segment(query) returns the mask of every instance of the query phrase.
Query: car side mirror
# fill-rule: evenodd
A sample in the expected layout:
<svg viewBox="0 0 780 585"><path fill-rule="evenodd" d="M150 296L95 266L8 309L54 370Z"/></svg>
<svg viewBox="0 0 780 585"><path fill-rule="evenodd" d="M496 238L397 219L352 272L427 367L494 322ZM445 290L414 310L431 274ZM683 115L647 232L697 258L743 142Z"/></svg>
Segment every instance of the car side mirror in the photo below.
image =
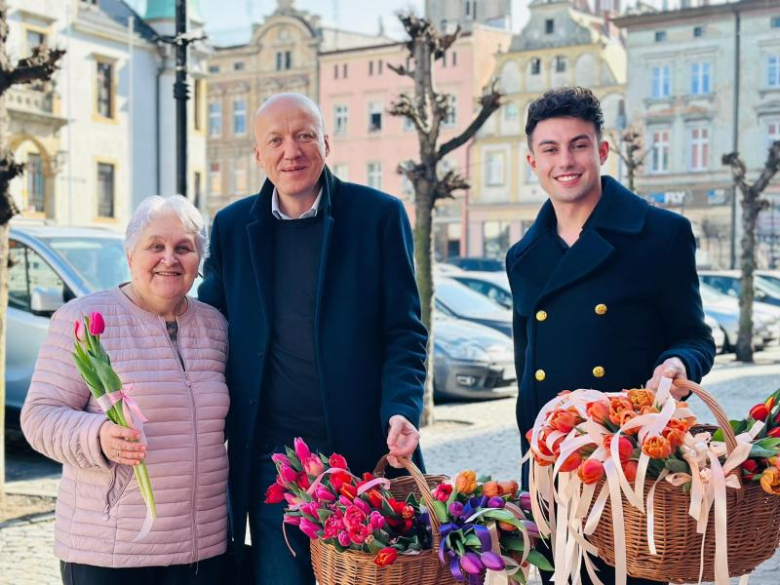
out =
<svg viewBox="0 0 780 585"><path fill-rule="evenodd" d="M44 316L50 316L64 304L63 291L61 288L52 288L36 287L32 290L31 299L31 309L34 314Z"/></svg>

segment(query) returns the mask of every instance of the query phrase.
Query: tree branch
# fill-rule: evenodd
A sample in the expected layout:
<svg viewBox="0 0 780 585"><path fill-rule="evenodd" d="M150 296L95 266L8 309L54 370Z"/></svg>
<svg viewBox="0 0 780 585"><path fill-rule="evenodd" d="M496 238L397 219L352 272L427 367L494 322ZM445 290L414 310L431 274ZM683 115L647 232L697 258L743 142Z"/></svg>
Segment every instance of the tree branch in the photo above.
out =
<svg viewBox="0 0 780 585"><path fill-rule="evenodd" d="M770 148L765 166L760 176L753 186L759 193L763 192L771 180L780 170L780 141L775 141Z"/></svg>
<svg viewBox="0 0 780 585"><path fill-rule="evenodd" d="M398 66L387 63L387 67L393 71L397 74L401 76L405 76L409 77L413 79L415 78L415 71L407 68L403 65L398 65Z"/></svg>
<svg viewBox="0 0 780 585"><path fill-rule="evenodd" d="M745 192L750 188L746 181L746 168L745 164L739 156L738 152L733 152L722 156L722 164L730 167L734 181L739 187L741 191Z"/></svg>
<svg viewBox="0 0 780 585"><path fill-rule="evenodd" d="M485 122L500 106L500 99L502 95L496 88L497 80L493 79L488 89L480 99L481 110L468 127L460 134L442 145L439 149L436 156L436 160L442 160L445 156L465 143L476 134L479 129Z"/></svg>
<svg viewBox="0 0 780 585"><path fill-rule="evenodd" d="M461 175L454 170L449 170L443 177L439 179L435 196L435 200L444 199L450 199L454 198L453 192L459 190L466 190L470 188L469 182Z"/></svg>
<svg viewBox="0 0 780 585"><path fill-rule="evenodd" d="M399 101L392 102L388 113L393 116L399 116L404 117L412 121L418 132L428 132L424 122L411 99L407 94L401 94Z"/></svg>
<svg viewBox="0 0 780 585"><path fill-rule="evenodd" d="M9 70L0 70L0 96L13 85L29 83L36 81L48 81L57 69L59 60L64 54L65 50L45 48L38 46L33 48L30 56L19 60L16 66Z"/></svg>
<svg viewBox="0 0 780 585"><path fill-rule="evenodd" d="M0 160L0 225L4 225L8 223L13 216L20 212L10 192L9 186L11 181L16 177L21 175L24 169L24 165L14 161L10 153L6 153Z"/></svg>

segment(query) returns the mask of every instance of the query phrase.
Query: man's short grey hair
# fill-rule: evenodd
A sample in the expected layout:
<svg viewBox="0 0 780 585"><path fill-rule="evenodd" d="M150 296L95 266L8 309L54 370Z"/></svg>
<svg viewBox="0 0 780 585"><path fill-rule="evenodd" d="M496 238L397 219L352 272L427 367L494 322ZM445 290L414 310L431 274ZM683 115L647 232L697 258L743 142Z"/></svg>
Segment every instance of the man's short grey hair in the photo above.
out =
<svg viewBox="0 0 780 585"><path fill-rule="evenodd" d="M205 223L199 210L187 199L180 195L165 197L155 195L146 198L138 205L126 228L125 241L125 249L128 254L132 254L138 244L143 232L152 221L164 215L173 214L180 219L186 231L194 236L198 254L201 260L205 258L208 250Z"/></svg>

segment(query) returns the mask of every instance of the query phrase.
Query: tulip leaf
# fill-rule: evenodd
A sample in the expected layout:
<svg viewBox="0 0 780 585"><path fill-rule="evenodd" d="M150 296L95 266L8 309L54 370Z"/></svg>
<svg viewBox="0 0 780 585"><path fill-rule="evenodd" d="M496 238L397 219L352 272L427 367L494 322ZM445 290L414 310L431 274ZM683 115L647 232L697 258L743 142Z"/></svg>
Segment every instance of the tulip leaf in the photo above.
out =
<svg viewBox="0 0 780 585"><path fill-rule="evenodd" d="M101 381L103 387L107 393L115 392L121 389L122 385L121 381L109 364L98 358L90 356L90 362Z"/></svg>
<svg viewBox="0 0 780 585"><path fill-rule="evenodd" d="M80 354L78 353L80 349L77 344L77 352L73 353L74 362L79 373L92 392L93 396L99 398L105 394L101 381L90 364L89 359L83 352L82 349Z"/></svg>
<svg viewBox="0 0 780 585"><path fill-rule="evenodd" d="M325 509L319 509L318 508L317 513L319 517L319 522L323 524L324 525L327 519L334 514L332 511Z"/></svg>
<svg viewBox="0 0 780 585"><path fill-rule="evenodd" d="M443 502L436 500L433 505L436 516L440 522L445 523L449 522L449 517L446 506Z"/></svg>
<svg viewBox="0 0 780 585"><path fill-rule="evenodd" d="M769 449L773 449L777 448L780 443L780 438L768 437L761 440L754 444L764 448Z"/></svg>
<svg viewBox="0 0 780 585"><path fill-rule="evenodd" d="M484 513L483 516L487 518L495 519L496 520L510 523L516 520L515 516L510 512L506 510L500 509L495 509Z"/></svg>
<svg viewBox="0 0 780 585"><path fill-rule="evenodd" d="M325 455L321 453L318 456L325 466L328 468L330 467L330 459Z"/></svg>
<svg viewBox="0 0 780 585"><path fill-rule="evenodd" d="M469 547L476 548L481 548L481 542L475 533L470 533L464 540L464 544Z"/></svg>
<svg viewBox="0 0 780 585"><path fill-rule="evenodd" d="M502 547L509 551L524 552L524 540L521 538L513 537L501 539L501 543Z"/></svg>
<svg viewBox="0 0 780 585"><path fill-rule="evenodd" d="M676 458L671 457L665 460L665 467L673 473L689 473L690 469L688 463Z"/></svg>
<svg viewBox="0 0 780 585"><path fill-rule="evenodd" d="M554 568L547 558L542 555L542 554L535 550L530 550L527 559L527 561L542 570L550 572L554 571Z"/></svg>
<svg viewBox="0 0 780 585"><path fill-rule="evenodd" d="M405 503L412 506L416 509L419 505L418 501L414 493L410 492L406 498Z"/></svg>
<svg viewBox="0 0 780 585"><path fill-rule="evenodd" d="M302 467L301 463L296 454L294 450L286 446L285 449L286 454L291 466L296 472L302 472Z"/></svg>
<svg viewBox="0 0 780 585"><path fill-rule="evenodd" d="M760 447L758 444L754 444L751 449L749 457L752 458L762 459L763 458L769 458L777 455L777 450L773 449L768 449Z"/></svg>
<svg viewBox="0 0 780 585"><path fill-rule="evenodd" d="M455 548L459 556L461 557L465 556L466 551L463 543L461 539L458 539L454 541Z"/></svg>
<svg viewBox="0 0 780 585"><path fill-rule="evenodd" d="M383 516L389 516L396 517L397 515L386 499L382 497L382 502L381 507Z"/></svg>

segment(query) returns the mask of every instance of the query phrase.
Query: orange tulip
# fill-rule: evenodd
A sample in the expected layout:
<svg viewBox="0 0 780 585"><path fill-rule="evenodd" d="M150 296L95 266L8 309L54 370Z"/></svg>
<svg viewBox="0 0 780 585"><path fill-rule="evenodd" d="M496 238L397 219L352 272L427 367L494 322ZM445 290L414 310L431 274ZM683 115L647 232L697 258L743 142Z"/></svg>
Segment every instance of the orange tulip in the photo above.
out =
<svg viewBox="0 0 780 585"><path fill-rule="evenodd" d="M553 429L561 432L567 434L572 430L577 422L575 418L575 415L568 411L557 409L551 413L548 423Z"/></svg>
<svg viewBox="0 0 780 585"><path fill-rule="evenodd" d="M398 556L398 552L395 548L387 547L380 550L374 560L374 563L380 567L384 567L389 565L395 562Z"/></svg>
<svg viewBox="0 0 780 585"><path fill-rule="evenodd" d="M515 498L519 489L519 486L517 482L513 480L508 480L499 482L499 487L500 485L502 491L502 495L509 495L511 499Z"/></svg>
<svg viewBox="0 0 780 585"><path fill-rule="evenodd" d="M765 469L761 476L760 482L761 486L767 493L775 495L780 495L780 471L775 467L770 467Z"/></svg>
<svg viewBox="0 0 780 585"><path fill-rule="evenodd" d="M633 460L629 460L622 464L623 472L627 480L631 484L633 484L636 478L637 473L638 465L637 461Z"/></svg>
<svg viewBox="0 0 780 585"><path fill-rule="evenodd" d="M482 495L489 498L495 496L501 496L503 492L500 484L496 481L490 481L483 484L482 489Z"/></svg>
<svg viewBox="0 0 780 585"><path fill-rule="evenodd" d="M620 413L619 418L619 425L621 428L632 419L638 415L633 411L625 410ZM627 429L623 431L625 434L632 435L638 434L640 427L636 427L631 429Z"/></svg>
<svg viewBox="0 0 780 585"><path fill-rule="evenodd" d="M600 424L604 424L609 421L610 408L610 404L605 401L595 401L587 404L586 411L588 416L594 421Z"/></svg>
<svg viewBox="0 0 780 585"><path fill-rule="evenodd" d="M477 482L476 473L471 470L467 470L458 474L455 481L455 488L457 492L466 495L472 494L477 489Z"/></svg>
<svg viewBox="0 0 780 585"><path fill-rule="evenodd" d="M633 412L633 407L631 403L627 398L621 397L612 397L610 401L609 418L612 423L616 425L620 425L620 414L625 411L629 411Z"/></svg>
<svg viewBox="0 0 780 585"><path fill-rule="evenodd" d="M672 454L672 446L668 439L662 436L654 436L646 439L642 447L643 452L653 459L666 459Z"/></svg>
<svg viewBox="0 0 780 585"><path fill-rule="evenodd" d="M582 461L582 457L579 451L575 451L565 460L561 466L560 471L563 472L571 472L577 469L580 465Z"/></svg>
<svg viewBox="0 0 780 585"><path fill-rule="evenodd" d="M630 389L627 394L628 399L636 410L640 410L644 407L652 407L655 402L655 395L652 391L644 389Z"/></svg>
<svg viewBox="0 0 780 585"><path fill-rule="evenodd" d="M539 467L544 467L548 466L553 465L554 461L541 458L536 452L532 452L532 456L537 465L541 466Z"/></svg>
<svg viewBox="0 0 780 585"><path fill-rule="evenodd" d="M673 451L677 449L684 444L684 439L685 435L677 429L667 427L662 431L662 435L669 440Z"/></svg>
<svg viewBox="0 0 780 585"><path fill-rule="evenodd" d="M691 426L690 422L686 419L676 419L672 418L667 424L667 428L675 429L678 430L684 434L688 432Z"/></svg>
<svg viewBox="0 0 780 585"><path fill-rule="evenodd" d="M578 471L578 476L584 484L592 484L597 482L604 476L604 468L602 463L595 459L588 459L579 466Z"/></svg>

